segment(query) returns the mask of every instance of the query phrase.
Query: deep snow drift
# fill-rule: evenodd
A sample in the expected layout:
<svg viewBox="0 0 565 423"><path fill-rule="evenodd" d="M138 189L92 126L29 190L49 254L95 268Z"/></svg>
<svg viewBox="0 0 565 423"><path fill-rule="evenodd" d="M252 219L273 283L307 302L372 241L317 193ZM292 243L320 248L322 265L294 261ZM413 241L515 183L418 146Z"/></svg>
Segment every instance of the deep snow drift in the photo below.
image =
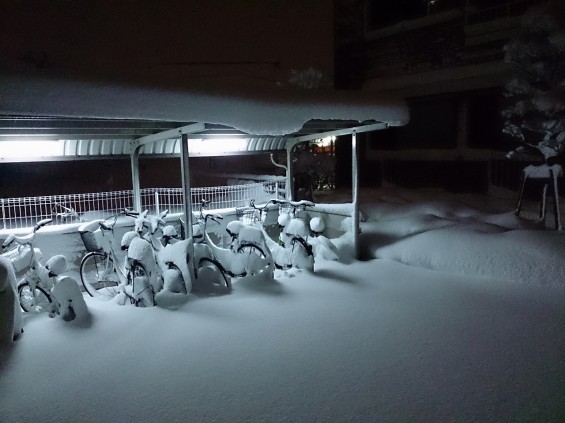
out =
<svg viewBox="0 0 565 423"><path fill-rule="evenodd" d="M379 190L363 193L363 255L379 259L341 263L330 261L317 262L315 273L301 272L277 273L276 281L237 280L230 295L193 297L176 311L160 308L141 309L85 298L92 317L86 325L41 316L24 316L25 333L11 351L5 352L0 369L0 422L118 421L482 421L562 421L565 417L565 321L564 234L546 230L508 214L499 214L482 199L456 198L434 191ZM340 252L346 251L345 238L339 244Z"/></svg>

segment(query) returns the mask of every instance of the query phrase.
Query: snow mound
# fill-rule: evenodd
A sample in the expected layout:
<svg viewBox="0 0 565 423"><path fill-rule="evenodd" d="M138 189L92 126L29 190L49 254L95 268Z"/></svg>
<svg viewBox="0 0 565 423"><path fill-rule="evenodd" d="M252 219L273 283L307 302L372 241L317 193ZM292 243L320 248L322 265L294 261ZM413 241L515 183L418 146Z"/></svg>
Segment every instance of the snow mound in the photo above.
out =
<svg viewBox="0 0 565 423"><path fill-rule="evenodd" d="M565 287L565 263L562 258L565 247L565 236L560 232L544 230L540 223L515 216L513 212L490 213L485 205L476 204L472 207L456 201L444 193L437 192L433 195L399 190L397 194L377 190L365 196L362 206L367 216L367 221L361 224L361 252L364 257L392 260L411 266L443 271L538 285Z"/></svg>

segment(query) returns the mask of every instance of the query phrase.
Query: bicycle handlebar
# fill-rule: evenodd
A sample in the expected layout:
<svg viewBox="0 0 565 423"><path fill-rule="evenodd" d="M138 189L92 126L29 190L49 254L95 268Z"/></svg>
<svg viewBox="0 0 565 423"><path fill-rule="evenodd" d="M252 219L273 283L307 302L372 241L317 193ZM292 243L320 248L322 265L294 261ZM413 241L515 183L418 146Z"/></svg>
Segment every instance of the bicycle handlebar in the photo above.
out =
<svg viewBox="0 0 565 423"><path fill-rule="evenodd" d="M293 208L294 211L302 207L306 208L307 207L315 207L315 203L307 200L294 201L286 200L272 199L267 202L263 207L257 207L253 198L250 202L250 207L260 211L261 213L266 210L269 205L270 204L282 206L280 205L288 205Z"/></svg>
<svg viewBox="0 0 565 423"><path fill-rule="evenodd" d="M0 248L3 253L6 250L15 242L19 245L29 244L33 242L36 233L39 229L48 224L52 222L52 218L47 218L39 221L33 228L32 232L22 236L17 236L13 234L10 234L5 238Z"/></svg>
<svg viewBox="0 0 565 423"><path fill-rule="evenodd" d="M204 215L204 221L206 225L208 219L210 219L219 224L220 222L218 221L223 219L223 216L219 214L208 214Z"/></svg>
<svg viewBox="0 0 565 423"><path fill-rule="evenodd" d="M126 208L124 208L120 214L125 214L126 216L135 217L139 216L140 212L136 211L132 209Z"/></svg>
<svg viewBox="0 0 565 423"><path fill-rule="evenodd" d="M75 217L80 219L80 218L79 214L75 211L75 209L71 207L67 207L60 203L54 203L52 208L52 212L55 216L64 218L65 219L69 217ZM59 212L58 213L57 208L63 210Z"/></svg>
<svg viewBox="0 0 565 423"><path fill-rule="evenodd" d="M53 219L49 218L45 218L47 219L39 220L41 221L37 222L33 229L33 231L34 233L42 227L52 222Z"/></svg>
<svg viewBox="0 0 565 423"><path fill-rule="evenodd" d="M15 235L13 234L9 234L5 240L3 242L1 247L2 251L8 248L15 240Z"/></svg>
<svg viewBox="0 0 565 423"><path fill-rule="evenodd" d="M109 226L107 225L102 221L100 221L99 224L100 228L104 230L112 230L113 228L113 226Z"/></svg>
<svg viewBox="0 0 565 423"><path fill-rule="evenodd" d="M282 200L274 199L269 200L263 207L257 207L254 199L251 199L250 202L250 207L251 207L262 212L271 204L275 205L280 204Z"/></svg>
<svg viewBox="0 0 565 423"><path fill-rule="evenodd" d="M307 200L293 201L287 200L277 200L279 204L288 204L295 208L300 207L315 207L315 203L311 201Z"/></svg>

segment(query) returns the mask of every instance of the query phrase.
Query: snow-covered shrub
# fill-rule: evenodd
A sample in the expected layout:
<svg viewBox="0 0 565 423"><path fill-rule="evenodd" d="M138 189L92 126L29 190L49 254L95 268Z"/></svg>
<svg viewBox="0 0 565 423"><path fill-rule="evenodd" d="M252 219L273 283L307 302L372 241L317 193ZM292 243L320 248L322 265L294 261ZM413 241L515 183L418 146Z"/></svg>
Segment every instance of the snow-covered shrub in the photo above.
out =
<svg viewBox="0 0 565 423"><path fill-rule="evenodd" d="M505 61L513 66L516 77L506 85L505 95L512 103L502 113L506 119L503 131L520 142L521 146L509 153L509 157L519 152L528 151L542 156L545 162L550 161L565 152L565 7L555 0L531 8L523 17L523 32L505 46Z"/></svg>

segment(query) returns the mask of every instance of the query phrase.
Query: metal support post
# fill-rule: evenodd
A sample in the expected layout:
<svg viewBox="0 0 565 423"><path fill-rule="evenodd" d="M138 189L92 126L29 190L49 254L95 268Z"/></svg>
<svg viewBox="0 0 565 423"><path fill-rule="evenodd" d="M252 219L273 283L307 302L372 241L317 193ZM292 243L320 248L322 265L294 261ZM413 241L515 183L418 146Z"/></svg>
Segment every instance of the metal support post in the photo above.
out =
<svg viewBox="0 0 565 423"><path fill-rule="evenodd" d="M181 151L181 166L182 188L184 199L184 220L186 225L185 232L186 230L185 239L192 239L192 204L190 184L189 161L188 140L188 136L186 133L182 133L181 138L180 153Z"/></svg>
<svg viewBox="0 0 565 423"><path fill-rule="evenodd" d="M360 259L359 238L360 229L359 214L359 182L358 171L359 149L356 132L354 130L352 133L352 199L353 206L352 219L353 241L354 253L356 259Z"/></svg>
<svg viewBox="0 0 565 423"><path fill-rule="evenodd" d="M141 145L135 145L130 156L131 170L132 179L133 197L133 208L137 211L141 211L141 199L140 184L139 161L139 156Z"/></svg>
<svg viewBox="0 0 565 423"><path fill-rule="evenodd" d="M292 177L293 171L294 166L292 162L292 150L295 144L290 144L292 145L287 146L286 150L287 156L287 160L286 183L286 200L293 200L293 181Z"/></svg>

